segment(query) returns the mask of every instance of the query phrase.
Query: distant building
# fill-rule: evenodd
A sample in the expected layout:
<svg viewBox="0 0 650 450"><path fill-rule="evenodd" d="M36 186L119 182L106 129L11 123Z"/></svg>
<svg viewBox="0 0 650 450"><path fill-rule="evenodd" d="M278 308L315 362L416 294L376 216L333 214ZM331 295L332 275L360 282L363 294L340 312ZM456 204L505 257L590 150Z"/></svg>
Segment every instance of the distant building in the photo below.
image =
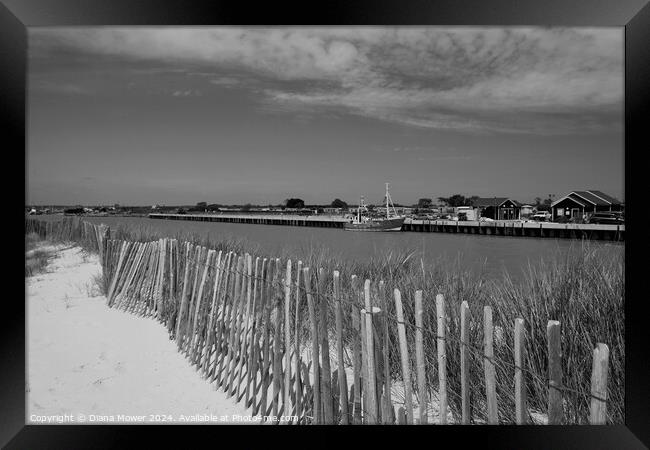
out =
<svg viewBox="0 0 650 450"><path fill-rule="evenodd" d="M479 213L480 217L485 217L497 220L513 220L520 219L521 215L521 204L517 201L510 198L500 197L493 197L489 198L478 198L473 202L473 206L479 209Z"/></svg>
<svg viewBox="0 0 650 450"><path fill-rule="evenodd" d="M522 218L526 218L532 215L535 211L535 207L531 205L527 204L522 204L520 208L520 217Z"/></svg>
<svg viewBox="0 0 650 450"><path fill-rule="evenodd" d="M478 220L479 216L479 209L468 206L462 206L460 207L456 207L455 216L461 221L474 221Z"/></svg>
<svg viewBox="0 0 650 450"><path fill-rule="evenodd" d="M580 219L599 211L624 211L624 203L615 198L596 190L589 190L587 191L573 191L561 198L551 204L552 219L556 220L560 218L573 219Z"/></svg>

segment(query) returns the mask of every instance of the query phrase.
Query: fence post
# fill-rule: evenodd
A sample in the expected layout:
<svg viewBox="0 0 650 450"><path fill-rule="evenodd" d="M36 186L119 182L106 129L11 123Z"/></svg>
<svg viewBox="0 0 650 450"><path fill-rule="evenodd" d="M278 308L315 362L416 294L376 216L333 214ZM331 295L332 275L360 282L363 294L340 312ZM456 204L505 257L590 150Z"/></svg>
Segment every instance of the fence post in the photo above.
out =
<svg viewBox="0 0 650 450"><path fill-rule="evenodd" d="M527 419L528 413L527 409L526 388L524 373L525 364L526 360L525 355L525 337L524 320L520 318L515 319L514 336L514 351L515 373L515 409L516 423L520 425L527 423Z"/></svg>
<svg viewBox="0 0 650 450"><path fill-rule="evenodd" d="M276 321L274 328L273 351L273 386L272 409L272 415L277 417L279 409L280 395L282 379L282 343L281 332L283 317L281 310L282 305L281 303L280 288L279 284L281 271L280 260L276 258L276 270L274 276L274 314Z"/></svg>
<svg viewBox="0 0 650 450"><path fill-rule="evenodd" d="M295 403L296 415L299 419L302 413L302 404L301 367L300 342L300 294L301 290L300 285L300 281L302 269L302 261L298 261L296 273L296 277L295 288L296 286L295 299L294 343L295 349L295 381L294 385L295 393Z"/></svg>
<svg viewBox="0 0 650 450"><path fill-rule="evenodd" d="M159 253L158 258L158 270L156 278L155 311L155 317L159 320L161 319L161 315L163 304L163 294L165 258L166 254L166 239L161 238L158 242Z"/></svg>
<svg viewBox="0 0 650 450"><path fill-rule="evenodd" d="M189 343L187 352L191 363L195 358L196 348L199 340L197 326L200 319L200 315L202 304L203 295L212 258L215 252L214 250L208 250L204 264L204 268L196 298L196 304L194 312L194 316L192 320Z"/></svg>
<svg viewBox="0 0 650 450"><path fill-rule="evenodd" d="M461 316L461 334L460 353L461 375L461 394L462 424L466 425L470 423L471 418L469 390L470 364L468 347L469 343L469 307L467 302L463 301L461 304L460 318Z"/></svg>
<svg viewBox="0 0 650 450"><path fill-rule="evenodd" d="M371 305L370 290L370 280L366 278L364 287L365 307L365 323L367 359L367 369L368 379L367 383L368 391L366 394L368 398L368 419L367 423L374 424L378 424L379 412L377 394L377 387L375 357L375 349L373 335L374 331L373 324L373 315L375 308Z"/></svg>
<svg viewBox="0 0 650 450"><path fill-rule="evenodd" d="M548 424L563 424L563 411L561 387L562 386L561 347L560 321L549 320L547 326L548 352L549 382L548 403Z"/></svg>
<svg viewBox="0 0 650 450"><path fill-rule="evenodd" d="M189 309L186 326L184 331L186 344L185 345L185 352L187 356L190 356L190 352L193 341L192 329L197 308L198 296L202 288L201 283L201 269L204 264L203 260L207 257L207 248L202 246L199 251L199 255L196 262L194 283L191 300L188 305ZM154 302L156 298L156 285L155 280L157 279L159 255L155 255L156 267L152 275L154 282ZM160 248L156 245L156 249Z"/></svg>
<svg viewBox="0 0 650 450"><path fill-rule="evenodd" d="M182 284L183 284L181 296L181 301L177 315L176 320L176 325L175 336L177 341L177 345L180 349L181 344L180 333L181 323L183 318L184 310L187 300L188 283L190 267L191 249L191 245L189 242L185 242L184 263L184 275Z"/></svg>
<svg viewBox="0 0 650 450"><path fill-rule="evenodd" d="M341 423L346 426L350 421L348 405L347 385L345 373L344 355L343 348L343 327L342 310L340 294L340 275L338 270L333 271L333 289L336 311L335 309L336 332L337 340L338 380L340 408L341 410Z"/></svg>
<svg viewBox="0 0 650 450"><path fill-rule="evenodd" d="M221 307L217 322L217 329L215 335L215 340L216 356L213 366L211 380L214 384L215 391L219 385L219 381L222 373L224 360L227 355L227 339L228 335L227 324L227 319L229 310L228 300L230 289L233 283L233 272L232 268L237 255L232 251L227 254L224 267L222 271L223 282L219 294Z"/></svg>
<svg viewBox="0 0 650 450"><path fill-rule="evenodd" d="M356 311L358 304L358 279L356 275L352 275L351 280L353 295L353 300L351 308L352 324L352 356L354 380L353 385L355 389L350 395L353 399L353 424L361 424L361 363L360 359L361 349L361 343L359 338L360 332L359 316Z"/></svg>
<svg viewBox="0 0 650 450"><path fill-rule="evenodd" d="M218 301L218 296L219 288L222 278L221 274L223 265L222 256L222 252L220 249L216 259L216 271L213 285L213 289L211 305L209 311L206 335L205 350L200 365L205 376L207 377L212 348L215 343L215 322L217 315L217 311L219 306ZM217 355L215 345L215 359Z"/></svg>
<svg viewBox="0 0 650 450"><path fill-rule="evenodd" d="M444 298L443 294L437 294L436 299L437 321L437 344L439 387L440 424L447 424L447 412L448 408L447 391L446 348L446 318Z"/></svg>
<svg viewBox="0 0 650 450"><path fill-rule="evenodd" d="M384 423L393 423L392 417L394 412L391 400L390 360L389 355L390 346L389 333L388 309L389 303L385 291L385 284L382 279L379 283L379 289L382 303L382 307L384 311L383 318L383 346L382 350L383 354L384 382L384 389L382 398L383 402L382 408L382 418Z"/></svg>
<svg viewBox="0 0 650 450"><path fill-rule="evenodd" d="M609 357L609 349L607 345L599 342L593 352L593 359L591 385L590 425L602 425L606 424L607 416L606 406L607 396L608 363Z"/></svg>
<svg viewBox="0 0 650 450"><path fill-rule="evenodd" d="M320 328L319 333L319 337L321 341L321 349L320 353L321 361L321 385L322 393L321 397L324 411L323 419L325 424L334 424L334 409L331 384L332 376L330 366L330 355L328 333L327 308L327 300L324 295L325 289L325 272L323 268L319 268L318 286L320 313L319 322Z"/></svg>
<svg viewBox="0 0 650 450"><path fill-rule="evenodd" d="M415 302L415 344L417 371L417 376L419 400L419 408L420 424L428 424L427 409L427 402L428 398L427 394L424 349L423 328L424 330L423 316L422 291L418 289L415 293L414 304Z"/></svg>
<svg viewBox="0 0 650 450"><path fill-rule="evenodd" d="M292 410L291 403L291 397L290 393L291 385L291 324L290 316L291 292L291 277L292 273L291 268L291 260L287 260L285 278L285 284L284 321L285 337L284 335L285 345L284 388L284 415L290 415Z"/></svg>
<svg viewBox="0 0 650 450"><path fill-rule="evenodd" d="M360 388L361 386L362 423L366 425L369 414L369 397L368 393L369 389L368 380L368 367L367 363L368 359L368 354L366 334L365 309L360 309L359 312L360 333L361 345L361 381Z"/></svg>
<svg viewBox="0 0 650 450"><path fill-rule="evenodd" d="M246 271L242 276L246 278L242 282L242 290L245 284L245 295L242 291L242 301L237 315L236 340L236 346L238 357L239 358L235 369L234 381L237 385L232 387L236 394L237 401L239 401L241 392L241 379L247 355L247 340L246 329L249 316L252 298L252 278L253 274L252 255L246 253L246 263L245 265ZM246 308L244 312L244 297ZM246 322L243 321L245 316Z"/></svg>
<svg viewBox="0 0 650 450"><path fill-rule="evenodd" d="M496 390L496 379L494 359L492 309L490 306L484 306L484 364L487 402L487 410L488 424L498 424L498 410Z"/></svg>
<svg viewBox="0 0 650 450"><path fill-rule="evenodd" d="M191 335L189 335L191 328L194 310L196 302L197 290L198 292L200 281L199 277L201 266L201 262L205 254L206 248L204 247L197 246L195 255L196 255L195 261L193 283L191 287L190 298L188 304L188 311L186 323L184 327L182 339L183 338L182 348L186 354L187 353L191 342ZM152 273L152 280L155 280L155 269ZM159 260L155 257L154 264Z"/></svg>
<svg viewBox="0 0 650 450"><path fill-rule="evenodd" d="M316 311L314 301L311 290L311 284L309 268L303 268L303 277L308 305L309 316L311 327L312 360L313 376L313 414L315 424L321 424L322 420L320 415L321 409L320 386L319 353L318 324L316 320Z"/></svg>
<svg viewBox="0 0 650 450"><path fill-rule="evenodd" d="M112 278L107 297L108 306L111 306L113 299L114 292L116 287L121 269L124 263L125 255L127 252L129 245L130 244L122 240L121 243L119 255L118 262L112 275Z"/></svg>
<svg viewBox="0 0 650 450"><path fill-rule="evenodd" d="M245 345L243 337L244 327L243 318L245 314L244 307L249 308L251 296L252 268L252 256L246 252L244 263L241 284L241 289L239 306L236 312L234 350L234 356L231 374L231 389L230 396L235 395L238 401L240 394L240 385L241 371L245 353Z"/></svg>
<svg viewBox="0 0 650 450"><path fill-rule="evenodd" d="M241 274L243 267L244 257L238 254L236 263L234 267L234 277L231 289L231 302L228 315L226 319L227 332L228 334L227 341L227 354L220 363L220 371L221 375L219 381L219 385L223 387L224 392L228 393L230 390L229 376L231 363L233 359L234 348L235 319L237 306L238 306L241 288ZM221 362L223 362L223 368L221 368Z"/></svg>
<svg viewBox="0 0 650 450"><path fill-rule="evenodd" d="M253 389L255 388L257 369L258 352L257 329L259 322L257 316L258 302L263 303L262 291L259 287L259 280L266 264L266 257L262 261L260 272L260 258L256 256L254 270L253 300L250 313L251 315L250 321L247 326L247 334L249 335L248 354L248 359L246 365L247 377L246 377L245 400L246 407L250 407L251 399L250 395L251 383L253 383ZM254 403L255 397L255 393L254 391L252 400ZM260 293L258 296L258 289Z"/></svg>
<svg viewBox="0 0 650 450"><path fill-rule="evenodd" d="M259 407L263 416L267 414L267 401L269 384L268 381L271 363L270 334L270 314L271 308L275 299L273 295L273 284L272 274L275 267L274 260L270 258L267 266L264 281L262 288L264 290L266 299L263 312L264 316L262 339L263 344L262 355L261 397Z"/></svg>
<svg viewBox="0 0 650 450"><path fill-rule="evenodd" d="M410 361L408 351L408 346L406 336L405 325L400 291L397 289L394 290L394 295L396 310L398 331L400 347L401 361L405 395L406 417L406 422L409 424L413 424L413 412L412 401L411 380Z"/></svg>

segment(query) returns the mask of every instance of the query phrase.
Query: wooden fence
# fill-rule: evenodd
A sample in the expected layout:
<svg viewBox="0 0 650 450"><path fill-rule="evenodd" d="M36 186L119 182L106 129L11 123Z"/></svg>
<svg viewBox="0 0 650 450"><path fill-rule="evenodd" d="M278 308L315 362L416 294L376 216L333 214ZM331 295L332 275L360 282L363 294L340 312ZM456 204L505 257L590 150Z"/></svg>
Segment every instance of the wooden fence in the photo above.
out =
<svg viewBox="0 0 650 450"><path fill-rule="evenodd" d="M306 267L299 261L266 258L213 249L165 238L150 242L133 242L111 239L109 227L67 219L60 222L26 221L26 233L34 232L47 239L75 241L98 253L102 266L108 306L159 320L190 363L210 382L269 423L332 424L449 424L449 377L460 377L461 424L480 423L471 416L470 371L484 371L485 402L481 404L489 424L500 424L495 369L508 364L494 357L496 327L490 306L484 306L483 317L470 317L469 304L447 305L442 294L435 295L436 317L435 331L423 324L423 291L417 291L412 299L403 299L400 290L393 289L394 315L383 281L361 280L354 275L348 277L354 296L343 295L341 273ZM565 424L561 357L560 322L549 320L547 327L548 374L544 382L548 390L547 424ZM514 364L507 367L513 378L515 423L530 423L526 384L539 375L528 370L525 347L526 323L519 317L511 324L497 324L514 328ZM606 419L609 348L600 342L593 351L591 390L583 400L590 403L589 424L605 424ZM460 344L460 373L447 373L447 350L452 339ZM427 364L423 336L435 332L437 364ZM483 330L483 349L471 346L467 335L474 319ZM448 336L448 308L459 308L460 336ZM414 321L405 319L403 301L414 301ZM480 353L483 367L472 367L470 353ZM407 336L414 333L415 371ZM404 402L396 402L396 387L402 387ZM431 385L429 371L437 373L437 386ZM388 345L395 334L399 337L397 346ZM413 386L418 396L417 408L413 405ZM434 417L429 408L435 401L437 413ZM391 369L399 360L397 377Z"/></svg>

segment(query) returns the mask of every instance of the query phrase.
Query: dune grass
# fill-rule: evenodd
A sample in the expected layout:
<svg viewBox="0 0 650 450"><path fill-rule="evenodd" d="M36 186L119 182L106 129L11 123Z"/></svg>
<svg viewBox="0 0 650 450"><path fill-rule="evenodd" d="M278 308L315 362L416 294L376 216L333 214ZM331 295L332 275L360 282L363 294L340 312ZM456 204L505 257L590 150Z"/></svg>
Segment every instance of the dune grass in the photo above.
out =
<svg viewBox="0 0 650 450"><path fill-rule="evenodd" d="M415 368L414 333L414 293L422 289L424 298L424 342L427 373L427 390L435 395L438 386L435 295L439 293L445 296L447 323L447 359L449 408L455 420L460 422L460 304L467 300L470 310L470 393L473 422L485 422L485 391L482 350L483 346L483 306L491 305L495 329L495 352L499 417L502 423L514 423L514 370L513 331L515 318L524 318L526 332L526 371L528 402L532 422L537 424L547 409L547 354L546 325L549 320L560 320L563 359L564 409L566 424L584 424L588 422L592 351L597 342L608 344L610 352L607 413L609 423L624 424L624 366L624 255L605 246L577 241L571 249L525 268L524 278L515 281L505 271L499 279L489 278L462 268L460 260L440 257L431 264L425 264L409 249L399 252L389 252L365 262L350 261L324 247L309 246L291 254L263 255L258 245L232 236L222 239L217 236L200 237L189 233L165 234L150 227L122 225L111 229L111 238L143 242L168 237L218 250L246 253L261 257L289 259L311 269L312 276L317 277L318 267L325 269L324 291L318 297L328 303L330 343L335 341L335 325L332 292L332 272L337 269L341 274L341 293L344 304L344 339L347 345L353 336L351 314L363 307L362 292L352 290L352 274L357 275L361 290L365 279L371 279L373 301L383 309L383 314L389 321L390 372L393 379L400 380L401 376L393 294L395 287L401 291L412 363ZM310 329L305 295L300 300L300 316L306 319L299 325L302 345L307 345ZM379 280L385 283L384 292L379 292ZM417 383L412 379L413 388L417 395Z"/></svg>
<svg viewBox="0 0 650 450"><path fill-rule="evenodd" d="M592 351L598 341L610 347L610 364L608 400L608 423L624 423L624 260L622 252L609 252L606 247L577 241L571 250L525 268L523 279L515 282L506 271L500 279L488 279L462 268L458 259L440 258L428 266L415 256L415 251L390 252L365 262L349 261L323 247L310 246L292 254L262 255L258 246L243 239L204 237L183 233L170 236L145 226L124 227L113 230L113 238L140 241L170 237L215 249L275 258L300 260L303 267L324 268L327 278L322 298L332 303L332 270L340 270L342 294L346 302L357 304L356 308L363 308L362 294L351 289L351 274L357 275L361 290L365 279L371 279L374 301L382 307L390 321L395 317L392 289L398 288L402 295L409 347L414 350L414 292L421 289L424 294L424 339L428 386L434 392L438 386L437 369L435 294L445 295L448 323L447 358L449 406L455 419L460 421L460 304L468 301L471 316L470 341L472 418L476 421L485 421L485 394L482 351L483 343L482 315L485 304L492 307L496 332L495 351L500 421L514 423L514 365L513 334L515 318L524 318L527 335L526 341L528 406L533 414L529 419L534 423L547 408L547 354L546 325L549 320L560 320L562 332L565 413L566 423L583 424L588 422ZM389 339L392 377L401 379L397 327L391 326ZM329 307L330 336L334 340L334 307ZM304 320L300 327L305 339L309 334L309 320ZM308 317L306 298L300 302L303 317ZM347 314L343 328L351 331L351 317ZM385 293L377 292L380 279L385 282ZM412 363L415 368L415 352L411 350ZM413 379L414 393L418 387ZM351 339L348 331L344 339Z"/></svg>
<svg viewBox="0 0 650 450"><path fill-rule="evenodd" d="M39 243L42 242L39 236L33 232L25 236L25 277L30 277L44 272L50 260L53 256L52 252L42 248L39 248Z"/></svg>

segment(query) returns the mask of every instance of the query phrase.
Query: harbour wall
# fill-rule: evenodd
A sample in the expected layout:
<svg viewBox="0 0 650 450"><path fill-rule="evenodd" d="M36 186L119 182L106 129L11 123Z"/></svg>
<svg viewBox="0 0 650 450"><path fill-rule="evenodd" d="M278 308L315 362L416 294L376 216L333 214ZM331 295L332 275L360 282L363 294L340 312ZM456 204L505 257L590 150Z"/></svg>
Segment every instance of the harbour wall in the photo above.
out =
<svg viewBox="0 0 650 450"><path fill-rule="evenodd" d="M424 220L406 219L402 227L402 231L413 232L424 232L457 233L502 236L548 238L587 239L617 241L624 241L625 231L625 225L587 224L567 224L543 222L498 221L488 222L470 221ZM153 219L180 220L271 225L336 228L341 228L349 220L338 216L321 216L233 214L154 214L147 216Z"/></svg>

